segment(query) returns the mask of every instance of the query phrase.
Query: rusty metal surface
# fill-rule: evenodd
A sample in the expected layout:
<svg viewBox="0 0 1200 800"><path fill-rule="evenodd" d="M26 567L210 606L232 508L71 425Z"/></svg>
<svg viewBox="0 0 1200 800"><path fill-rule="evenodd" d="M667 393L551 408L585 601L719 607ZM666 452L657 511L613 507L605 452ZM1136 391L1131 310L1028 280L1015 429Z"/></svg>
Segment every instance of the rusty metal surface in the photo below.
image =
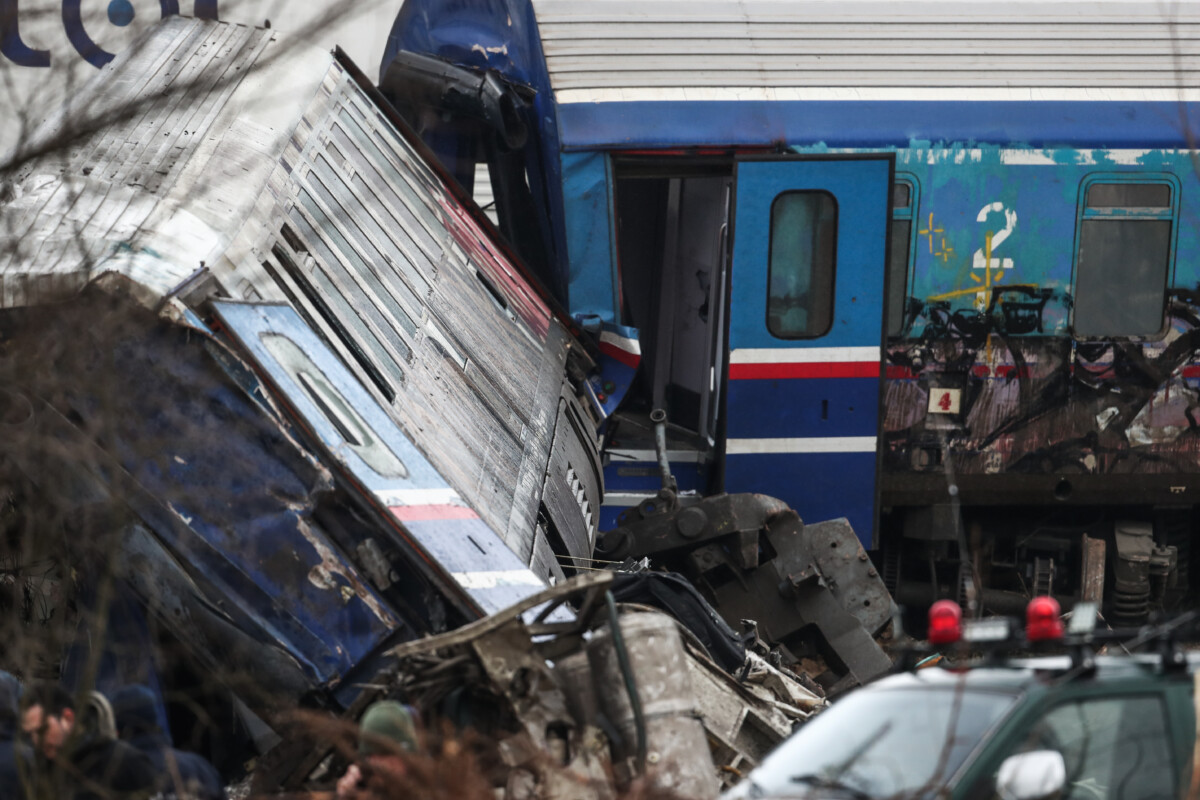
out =
<svg viewBox="0 0 1200 800"><path fill-rule="evenodd" d="M946 470L951 466L965 502L1115 503L1135 493L1142 502L1165 504L1200 500L1200 490L1184 477L1200 472L1200 437L1195 436L1198 395L1185 373L1192 368L1199 333L1192 325L1197 309L1189 293L1176 292L1168 305L1169 324L1175 333L1159 341L1125 341L1075 344L1066 336L1005 336L1003 331L957 331L946 339L932 335L888 347L889 378L885 387L884 502L905 505L934 501L944 493ZM958 415L926 414L929 386L961 387L963 408ZM1130 493L1113 493L1113 476L1122 476Z"/></svg>
<svg viewBox="0 0 1200 800"><path fill-rule="evenodd" d="M826 656L843 688L864 682L890 668L891 662L872 638L888 624L893 610L890 594L848 522L842 519L805 526L796 513L774 498L753 494L717 495L681 508L671 492L661 492L657 498L625 513L626 524L605 533L596 548L600 557L614 559L652 557L656 566L681 572L699 588L731 627L738 628L744 620L756 620L770 646L783 646L792 661L807 650Z"/></svg>
<svg viewBox="0 0 1200 800"><path fill-rule="evenodd" d="M1082 577L1082 585L1080 596L1081 602L1093 602L1098 604L1103 600L1105 579L1106 543L1103 539L1084 536L1082 546L1082 564L1080 573Z"/></svg>

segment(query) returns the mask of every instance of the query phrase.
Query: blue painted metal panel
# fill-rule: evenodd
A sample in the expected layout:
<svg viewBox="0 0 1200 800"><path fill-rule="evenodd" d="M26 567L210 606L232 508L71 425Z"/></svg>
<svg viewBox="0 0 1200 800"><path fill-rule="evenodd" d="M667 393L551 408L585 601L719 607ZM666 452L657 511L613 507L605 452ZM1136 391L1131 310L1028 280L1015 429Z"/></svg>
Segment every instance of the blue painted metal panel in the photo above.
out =
<svg viewBox="0 0 1200 800"><path fill-rule="evenodd" d="M879 347L881 343L883 282L892 158L886 155L871 159L848 159L820 157L742 161L737 164L737 193L734 229L732 300L730 327L730 351L746 348L782 348ZM838 219L834 317L833 329L819 338L786 340L773 337L766 327L767 272L772 204L780 194L797 190L827 191L836 197Z"/></svg>
<svg viewBox="0 0 1200 800"><path fill-rule="evenodd" d="M566 275L567 231L559 209L563 209L563 179L559 157L558 115L532 4L527 0L407 0L402 5L386 43L381 65L381 74L400 50L439 56L450 62L483 70L496 70L510 80L533 87L537 92L526 118L532 135L523 150L527 178L538 213L538 223L562 274ZM441 137L435 128L426 141L453 172L458 155L453 133Z"/></svg>
<svg viewBox="0 0 1200 800"><path fill-rule="evenodd" d="M990 306L993 315L1006 321L997 331L1016 336L1069 335L1076 233L1082 186L1086 180L1154 180L1172 183L1179 210L1173 286L1192 288L1200 281L1200 230L1189 221L1200 218L1200 184L1187 151L1167 150L1111 152L1062 148L1055 150L986 147L966 148L923 145L897 151L897 169L913 176L920 189L920 206L915 209L913 235L916 239L907 294L915 312L904 335L910 339L945 336L947 326L965 325ZM982 269L990 254L992 269Z"/></svg>
<svg viewBox="0 0 1200 800"><path fill-rule="evenodd" d="M809 520L846 515L846 509L855 509L852 521L860 538L870 547L874 534L875 483L886 240L890 215L891 155L868 158L846 159L827 157L741 161L737 163L729 345L731 350L727 401L726 488L729 492L754 491L777 495ZM816 191L831 194L837 203L836 254L832 324L828 332L814 338L783 339L773 336L767 326L768 273L772 208L779 195L794 191Z"/></svg>
<svg viewBox="0 0 1200 800"><path fill-rule="evenodd" d="M753 476L754 491L781 499L796 498L794 505L804 521L815 522L844 517L849 520L856 533L867 547L874 522L874 488L876 468L875 454L838 453L834 454L782 454L730 455L727 459L727 470Z"/></svg>
<svg viewBox="0 0 1200 800"><path fill-rule="evenodd" d="M821 143L833 147L905 147L912 141L1006 143L1048 147L1068 143L1078 147L1187 148L1184 117L1191 131L1200 129L1200 104L1161 102L1021 101L895 101L653 101L565 104L558 107L559 129L564 149L572 150L713 145L761 146L777 142L798 145Z"/></svg>
<svg viewBox="0 0 1200 800"><path fill-rule="evenodd" d="M742 379L730 381L728 387L729 408L766 408L769 412L746 415L737 422L736 430L739 437L760 438L808 436L841 437L875 436L878 428L876 419L868 411L877 407L879 386L877 380L858 378L831 378L827 379Z"/></svg>
<svg viewBox="0 0 1200 800"><path fill-rule="evenodd" d="M108 420L105 445L140 490L130 503L212 602L220 601L222 612L245 633L283 651L313 685L335 680L403 624L394 611L363 587L365 583L313 518L313 492L322 488L323 472L212 359L193 329L143 325L113 344L110 357L94 365L100 376L78 375L78 396L68 400L84 419ZM93 397L87 387L117 384L144 388L115 397Z"/></svg>
<svg viewBox="0 0 1200 800"><path fill-rule="evenodd" d="M615 256L612 238L610 184L607 155L601 153L563 154L562 165L564 185L569 287L572 314L593 316L611 324L619 319L619 300L617 296L615 274Z"/></svg>
<svg viewBox="0 0 1200 800"><path fill-rule="evenodd" d="M422 559L450 598L458 597L467 614L481 616L499 611L545 588L546 583L528 568L456 493L339 359L290 306L215 303L215 311L330 456L345 472L344 476L368 494L377 510L393 524L394 539ZM368 438L376 442L374 451L362 445Z"/></svg>

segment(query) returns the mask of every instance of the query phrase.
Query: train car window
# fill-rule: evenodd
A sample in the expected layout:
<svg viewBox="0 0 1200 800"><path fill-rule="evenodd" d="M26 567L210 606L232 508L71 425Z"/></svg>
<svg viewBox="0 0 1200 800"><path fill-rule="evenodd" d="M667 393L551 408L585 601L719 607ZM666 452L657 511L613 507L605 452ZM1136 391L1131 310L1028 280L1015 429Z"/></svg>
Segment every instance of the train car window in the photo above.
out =
<svg viewBox="0 0 1200 800"><path fill-rule="evenodd" d="M916 206L916 183L911 178L898 178L893 186L892 201L892 221L887 260L887 293L885 315L885 329L888 336L898 336L904 328L908 278L911 259L912 230Z"/></svg>
<svg viewBox="0 0 1200 800"><path fill-rule="evenodd" d="M809 338L824 335L832 327L837 226L837 202L830 193L822 191L790 191L778 195L772 205L768 280L767 325L772 336L785 339Z"/></svg>
<svg viewBox="0 0 1200 800"><path fill-rule="evenodd" d="M1177 188L1166 181L1137 183L1094 179L1084 187L1079 224L1079 240L1075 266L1073 332L1079 338L1145 337L1157 335L1162 330L1177 204Z"/></svg>

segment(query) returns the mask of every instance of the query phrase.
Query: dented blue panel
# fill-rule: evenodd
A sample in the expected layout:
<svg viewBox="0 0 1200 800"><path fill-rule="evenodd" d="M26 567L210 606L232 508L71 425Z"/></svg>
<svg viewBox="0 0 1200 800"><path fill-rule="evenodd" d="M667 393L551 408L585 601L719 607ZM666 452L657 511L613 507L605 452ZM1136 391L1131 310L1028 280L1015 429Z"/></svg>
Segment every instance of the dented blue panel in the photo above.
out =
<svg viewBox="0 0 1200 800"><path fill-rule="evenodd" d="M468 614L484 615L501 610L545 588L545 584L504 543L457 494L342 363L290 306L214 303L214 310L290 407L348 479L366 493L379 511L391 522L393 535L427 563L431 576L443 586L450 597L459 599Z"/></svg>
<svg viewBox="0 0 1200 800"><path fill-rule="evenodd" d="M109 358L98 360L95 375L80 374L69 403L84 420L105 420L105 445L139 488L129 502L219 611L245 633L283 651L313 685L335 680L404 623L370 588L313 517L317 493L328 486L328 474L247 395L209 354L207 338L189 329L158 325L139 326L114 344ZM114 385L139 387L115 396L97 396L86 387Z"/></svg>

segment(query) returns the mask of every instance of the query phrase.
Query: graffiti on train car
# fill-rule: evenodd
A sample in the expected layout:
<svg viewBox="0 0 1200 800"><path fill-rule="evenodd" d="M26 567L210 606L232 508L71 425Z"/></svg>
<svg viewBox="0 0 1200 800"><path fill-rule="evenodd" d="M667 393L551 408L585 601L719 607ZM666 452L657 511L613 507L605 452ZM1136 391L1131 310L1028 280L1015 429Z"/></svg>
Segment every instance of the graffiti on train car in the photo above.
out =
<svg viewBox="0 0 1200 800"><path fill-rule="evenodd" d="M912 267L887 354L884 457L887 471L944 471L947 453L959 473L1195 473L1199 366L1194 356L1200 337L1196 287L1196 230L1184 221L1194 216L1182 184L1195 182L1189 153L1182 151L1112 151L914 147L898 153L897 181L909 185L910 204L896 204L894 236L908 237ZM1113 246L1116 239L1101 239L1105 228L1133 221L1140 258L1111 246L1117 255L1094 260L1095 270L1127 269L1133 273L1125 294L1080 283L1078 262L1087 258L1088 235ZM1119 205L1125 196L1142 205Z"/></svg>

